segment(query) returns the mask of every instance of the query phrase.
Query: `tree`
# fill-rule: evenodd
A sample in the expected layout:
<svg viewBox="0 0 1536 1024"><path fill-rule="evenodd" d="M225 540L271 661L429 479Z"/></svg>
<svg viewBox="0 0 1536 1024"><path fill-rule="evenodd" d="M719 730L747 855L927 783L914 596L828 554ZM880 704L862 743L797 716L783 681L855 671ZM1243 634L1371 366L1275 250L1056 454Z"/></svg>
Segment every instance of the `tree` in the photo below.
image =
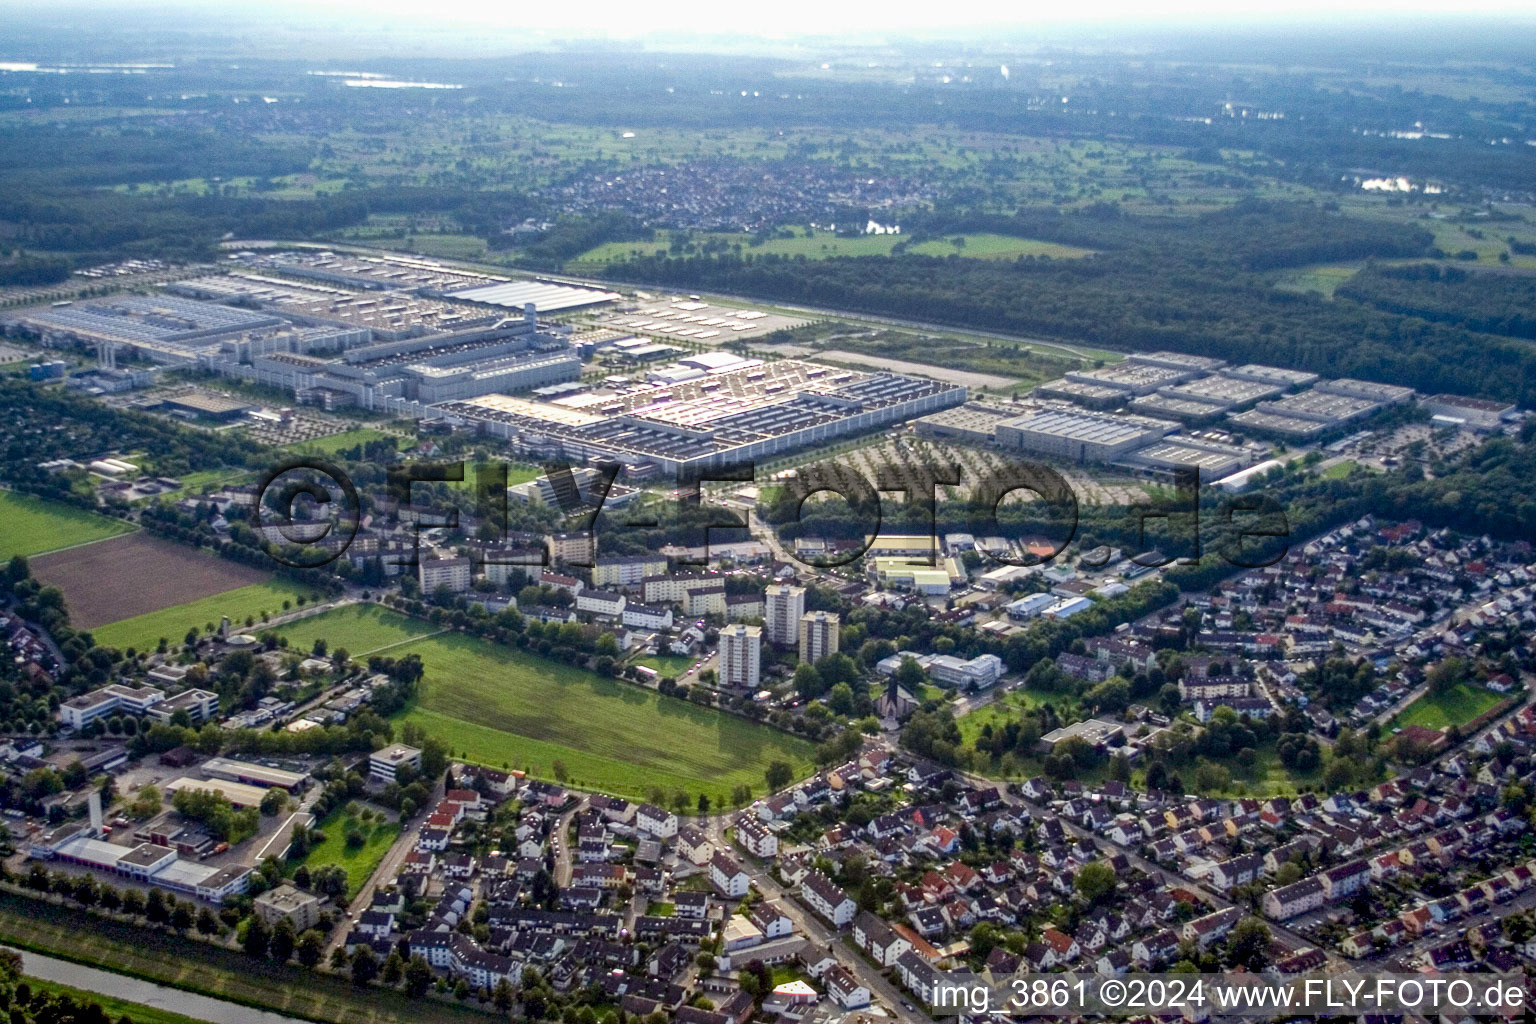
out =
<svg viewBox="0 0 1536 1024"><path fill-rule="evenodd" d="M177 932L184 932L193 925L195 918L191 907L186 902L179 902L171 912L170 921L171 925Z"/></svg>
<svg viewBox="0 0 1536 1024"><path fill-rule="evenodd" d="M404 975L404 963L398 950L392 950L384 962L381 978L384 985L393 988L400 983Z"/></svg>
<svg viewBox="0 0 1536 1024"><path fill-rule="evenodd" d="M794 769L789 763L781 760L774 760L767 767L765 771L765 778L771 791L776 791L788 785L794 779Z"/></svg>
<svg viewBox="0 0 1536 1024"><path fill-rule="evenodd" d="M378 975L380 967L377 955L368 946L360 946L352 957L351 966L351 976L354 983L361 986L369 983Z"/></svg>
<svg viewBox="0 0 1536 1024"><path fill-rule="evenodd" d="M433 973L431 967L423 957L417 955L410 958L405 969L405 980L406 990L413 998L423 996L433 982Z"/></svg>
<svg viewBox="0 0 1536 1024"><path fill-rule="evenodd" d="M316 930L308 929L300 936L296 949L296 957L299 963L308 968L313 968L319 963L324 952L325 942L324 936Z"/></svg>
<svg viewBox="0 0 1536 1024"><path fill-rule="evenodd" d="M204 907L199 911L195 923L196 930L201 934L209 936L215 936L221 934L224 929L223 925L208 907Z"/></svg>
<svg viewBox="0 0 1536 1024"><path fill-rule="evenodd" d="M295 949L297 938L293 925L286 919L282 919L273 929L269 945L269 955L280 964L286 963L292 956Z"/></svg>
<svg viewBox="0 0 1536 1024"><path fill-rule="evenodd" d="M1262 919L1250 916L1242 920L1234 927L1229 946L1232 965L1256 971L1266 968L1270 962L1270 948L1271 934L1268 926Z"/></svg>
<svg viewBox="0 0 1536 1024"><path fill-rule="evenodd" d="M271 933L266 923L258 916L254 915L249 919L243 941L243 947L246 953L254 957L263 958L269 953Z"/></svg>
<svg viewBox="0 0 1536 1024"><path fill-rule="evenodd" d="M1095 903L1116 886L1116 877L1112 867L1101 861L1093 861L1079 870L1074 883L1077 893L1090 905Z"/></svg>

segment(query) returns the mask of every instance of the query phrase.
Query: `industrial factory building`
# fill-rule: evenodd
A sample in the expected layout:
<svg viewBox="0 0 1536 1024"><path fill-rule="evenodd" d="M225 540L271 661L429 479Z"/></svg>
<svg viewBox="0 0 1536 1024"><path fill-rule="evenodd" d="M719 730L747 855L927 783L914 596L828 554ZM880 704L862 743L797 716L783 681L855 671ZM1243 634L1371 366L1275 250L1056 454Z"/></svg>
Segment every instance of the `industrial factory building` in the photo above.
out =
<svg viewBox="0 0 1536 1024"><path fill-rule="evenodd" d="M997 425L996 440L1001 448L1032 453L1076 463L1111 461L1136 448L1144 446L1178 430L1177 423L1137 416L1104 414L1060 408L1038 408L1023 415L1002 421Z"/></svg>
<svg viewBox="0 0 1536 1024"><path fill-rule="evenodd" d="M477 425L487 434L513 441L532 453L575 460L602 459L677 475L760 460L851 434L869 431L964 403L967 391L959 386L885 372L849 371L784 359L703 376L673 384L639 388L594 397L580 406L522 400L499 395L444 403L437 408L452 422Z"/></svg>

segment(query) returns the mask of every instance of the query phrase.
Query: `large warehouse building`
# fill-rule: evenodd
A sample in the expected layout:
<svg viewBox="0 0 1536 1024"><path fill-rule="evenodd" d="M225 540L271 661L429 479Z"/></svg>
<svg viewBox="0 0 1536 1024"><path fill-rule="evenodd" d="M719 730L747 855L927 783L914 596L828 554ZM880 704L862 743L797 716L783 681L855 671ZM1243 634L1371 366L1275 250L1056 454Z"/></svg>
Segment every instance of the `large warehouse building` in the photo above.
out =
<svg viewBox="0 0 1536 1024"><path fill-rule="evenodd" d="M764 459L847 435L869 431L965 403L964 387L891 373L848 371L788 359L699 377L682 382L550 402L536 402L496 395L438 405L451 421L476 424L488 434L515 442L530 452L575 460L610 460L638 468L651 466L669 476Z"/></svg>
<svg viewBox="0 0 1536 1024"><path fill-rule="evenodd" d="M1034 453L1076 463L1112 461L1130 451L1162 438L1178 429L1178 423L1137 416L1106 414L1059 408L1039 408L1017 417L1001 421L996 428L996 441L1002 448Z"/></svg>

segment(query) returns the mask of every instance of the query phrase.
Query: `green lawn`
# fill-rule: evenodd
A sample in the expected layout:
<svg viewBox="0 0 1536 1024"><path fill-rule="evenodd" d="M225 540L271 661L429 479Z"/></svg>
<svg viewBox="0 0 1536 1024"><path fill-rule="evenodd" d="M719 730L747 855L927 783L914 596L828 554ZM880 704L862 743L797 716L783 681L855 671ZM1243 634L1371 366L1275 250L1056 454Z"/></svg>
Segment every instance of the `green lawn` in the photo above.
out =
<svg viewBox="0 0 1536 1024"><path fill-rule="evenodd" d="M1463 725L1495 707L1508 698L1463 681L1442 694L1426 694L1408 706L1391 722L1395 726L1419 725L1435 729L1444 729L1454 725Z"/></svg>
<svg viewBox="0 0 1536 1024"><path fill-rule="evenodd" d="M84 1003L99 1003L110 1019L117 1020L126 1016L136 1024L202 1024L201 1020L158 1008L25 975L23 979L34 992L43 991L59 995L66 995Z"/></svg>
<svg viewBox="0 0 1536 1024"><path fill-rule="evenodd" d="M0 559L7 559L18 554L29 556L100 540L130 532L137 528L131 524L63 504L9 491L0 491L0 520L4 525L0 532Z"/></svg>
<svg viewBox="0 0 1536 1024"><path fill-rule="evenodd" d="M370 427L362 427L308 441L295 443L284 446L286 450L313 455L333 455L339 451L392 436L386 432Z"/></svg>
<svg viewBox="0 0 1536 1024"><path fill-rule="evenodd" d="M331 651L344 647L353 658L362 658L371 652L434 632L436 627L422 620L412 618L373 604L356 604L329 611L274 628L277 633L287 639L290 649L307 652L311 650L316 639L325 639Z"/></svg>
<svg viewBox="0 0 1536 1024"><path fill-rule="evenodd" d="M301 862L312 871L328 865L339 864L347 870L349 899L361 889L401 832L399 822L376 823L358 823L367 838L361 847L349 847L345 840L348 826L357 820L345 814L344 808L335 812L317 826L325 833L325 842L313 847L303 861L289 863L290 876Z"/></svg>
<svg viewBox="0 0 1536 1024"><path fill-rule="evenodd" d="M648 667L655 670L662 676L678 677L695 663L696 658L684 655L644 655L634 659L633 664Z"/></svg>
<svg viewBox="0 0 1536 1024"><path fill-rule="evenodd" d="M398 657L418 652L427 667L419 702L402 716L445 742L457 754L482 763L531 769L534 774L551 777L559 760L573 784L644 799L653 788L722 797L743 783L759 793L765 789L764 770L772 760L788 760L802 776L812 770L811 744L775 729L530 654L461 635L444 635L406 643L390 652Z"/></svg>
<svg viewBox="0 0 1536 1024"><path fill-rule="evenodd" d="M357 988L348 981L299 968L255 961L245 954L90 915L39 900L0 893L0 942L80 963L301 1018L333 1024L391 1024L423 1020L422 1005L400 992ZM432 1020L488 1020L488 1015L458 1004L435 1003Z"/></svg>
<svg viewBox="0 0 1536 1024"><path fill-rule="evenodd" d="M181 486L173 491L168 491L144 501L173 501L185 496L200 495L245 482L252 475L244 469L227 468L192 472L180 475Z"/></svg>
<svg viewBox="0 0 1536 1024"><path fill-rule="evenodd" d="M202 629L209 623L218 624L223 615L229 616L233 627L244 630L246 617L253 616L258 620L252 630L260 630L260 613L280 614L283 600L292 600L302 594L314 598L314 593L294 583L277 579L229 590L204 598L100 626L92 631L97 643L124 649L131 646L141 650L153 648L163 636L173 644L180 643L190 628Z"/></svg>
<svg viewBox="0 0 1536 1024"><path fill-rule="evenodd" d="M645 799L653 788L722 797L742 783L762 792L767 763L786 759L803 775L812 769L811 744L767 727L522 651L457 633L428 636L434 626L375 606L349 606L279 628L292 647L308 651L316 638L324 637L332 649L344 647L355 656L388 645L391 657L420 654L427 669L418 701L400 716L446 743L455 755L494 766L530 767L538 776L553 778L555 761L561 761L572 784Z"/></svg>
<svg viewBox="0 0 1536 1024"><path fill-rule="evenodd" d="M1331 466L1321 474L1326 479L1346 479L1354 469L1358 468L1358 464L1352 460L1344 460Z"/></svg>

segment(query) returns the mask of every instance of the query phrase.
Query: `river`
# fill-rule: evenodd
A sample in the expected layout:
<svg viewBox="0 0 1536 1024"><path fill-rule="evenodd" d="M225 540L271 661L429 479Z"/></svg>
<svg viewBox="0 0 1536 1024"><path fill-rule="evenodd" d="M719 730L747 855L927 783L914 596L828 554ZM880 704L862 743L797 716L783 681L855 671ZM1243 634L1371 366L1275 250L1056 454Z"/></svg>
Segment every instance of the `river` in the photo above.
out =
<svg viewBox="0 0 1536 1024"><path fill-rule="evenodd" d="M4 949L21 955L24 975L47 981L68 985L89 992L121 999L168 1011L211 1024L312 1024L307 1021L245 1006L241 1004L159 984L151 981L110 972L31 952L0 945Z"/></svg>

